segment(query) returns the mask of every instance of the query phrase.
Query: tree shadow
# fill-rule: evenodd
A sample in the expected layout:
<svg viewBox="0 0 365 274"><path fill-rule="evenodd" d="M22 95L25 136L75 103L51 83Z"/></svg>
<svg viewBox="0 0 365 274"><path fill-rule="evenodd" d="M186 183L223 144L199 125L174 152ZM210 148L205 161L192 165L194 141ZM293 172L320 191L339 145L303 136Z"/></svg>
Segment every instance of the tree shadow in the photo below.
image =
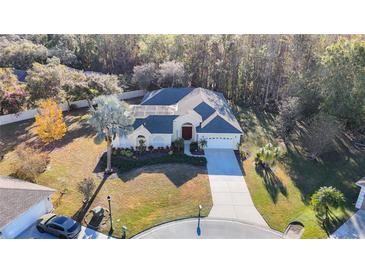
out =
<svg viewBox="0 0 365 274"><path fill-rule="evenodd" d="M326 220L317 216L318 221L321 223L321 226L325 231L327 235L328 236L329 236L333 233L344 223L348 220L350 216L349 215L346 211L343 211L343 216L339 217L341 218L338 217L330 210L328 214L329 214L329 218Z"/></svg>
<svg viewBox="0 0 365 274"><path fill-rule="evenodd" d="M344 193L346 200L346 207L353 210L353 203L356 201L359 189L354 183L360 178L364 176L363 168L365 165L365 154L354 150L349 150L348 140L340 136L335 141L333 149L325 153L316 161L308 159L300 143L293 142L286 145L286 152L281 161L292 180L301 193L303 202L309 204L311 195L322 186L332 186Z"/></svg>
<svg viewBox="0 0 365 274"><path fill-rule="evenodd" d="M105 182L106 182L110 175L105 173L100 183L92 196L89 201L88 201L82 205L79 209L72 217L75 220L81 223L85 216L88 212L95 199L102 188Z"/></svg>
<svg viewBox="0 0 365 274"><path fill-rule="evenodd" d="M264 182L264 184L273 202L276 203L278 198L279 193L280 193L286 197L288 196L288 192L286 187L282 182L279 177L277 177L271 168L263 168L259 166L256 166L256 172L263 178Z"/></svg>
<svg viewBox="0 0 365 274"><path fill-rule="evenodd" d="M23 121L0 126L0 156L4 155L14 149L18 145L24 142L29 142L36 137L32 130L34 127L33 122L34 124L34 119L33 119Z"/></svg>
<svg viewBox="0 0 365 274"><path fill-rule="evenodd" d="M64 120L67 126L67 133L59 140L54 142L47 145L41 144L40 147L41 150L47 152L63 147L71 143L76 139L81 138L81 137L86 138L94 136L96 133L92 126L88 124L84 117L88 113L87 109L81 109L73 111L64 114Z"/></svg>

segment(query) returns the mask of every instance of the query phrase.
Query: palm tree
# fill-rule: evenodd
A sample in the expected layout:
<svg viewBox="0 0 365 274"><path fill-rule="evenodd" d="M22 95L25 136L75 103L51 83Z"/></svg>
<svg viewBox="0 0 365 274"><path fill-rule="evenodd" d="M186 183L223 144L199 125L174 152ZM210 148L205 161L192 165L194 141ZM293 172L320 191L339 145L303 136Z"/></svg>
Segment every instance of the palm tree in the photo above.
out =
<svg viewBox="0 0 365 274"><path fill-rule="evenodd" d="M107 144L107 166L105 172L110 173L112 169L111 168L112 142L116 137L117 135L122 136L126 136L133 131L133 124L135 120L132 114L129 110L129 106L126 102L122 101L122 102L114 95L110 95L106 96L104 95L98 97L93 100L94 104L97 104L97 108L91 107L90 112L91 116L89 122L97 131L97 135L95 136L94 141L97 144L101 144L105 140Z"/></svg>
<svg viewBox="0 0 365 274"><path fill-rule="evenodd" d="M280 153L279 148L274 146L270 143L269 143L263 147L261 147L258 151L256 155L256 163L262 165L264 168L269 167L275 164L275 163L279 157Z"/></svg>
<svg viewBox="0 0 365 274"><path fill-rule="evenodd" d="M326 187L322 187L311 196L311 204L316 212L318 216L325 217L324 222L328 221L329 214L330 210L330 207L335 208L337 208L343 206L345 199L343 193L338 190L335 188L330 186L330 187L324 186Z"/></svg>

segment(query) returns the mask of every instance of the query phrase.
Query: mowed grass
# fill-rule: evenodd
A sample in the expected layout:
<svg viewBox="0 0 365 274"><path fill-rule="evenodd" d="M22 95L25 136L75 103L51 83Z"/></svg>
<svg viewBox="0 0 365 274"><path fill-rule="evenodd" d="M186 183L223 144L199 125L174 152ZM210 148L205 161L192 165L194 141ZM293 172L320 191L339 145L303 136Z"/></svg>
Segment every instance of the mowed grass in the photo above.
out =
<svg viewBox="0 0 365 274"><path fill-rule="evenodd" d="M334 151L325 154L319 162L308 160L305 156L299 142L295 141L287 146L275 140L275 120L273 116L243 107L238 110L238 117L245 132L245 147L250 153L250 157L242 163L244 168L246 181L256 207L271 227L282 232L291 221L301 221L305 226L304 238L325 238L339 227L355 210L354 206L359 190L354 183L364 175L365 153L351 149L345 138L338 141ZM325 229L321 225L310 205L310 196L322 186L334 186L343 192L346 198L345 210L333 210L338 219L331 220L331 224ZM268 142L279 144L283 155L279 162L273 169L273 173L266 177L255 168L254 160L257 149Z"/></svg>
<svg viewBox="0 0 365 274"><path fill-rule="evenodd" d="M203 205L203 215L207 215L212 205L208 176L205 167L197 167L186 164L170 164L150 166L136 169L118 176L111 176L105 181L93 172L101 155L105 152L106 144L96 145L93 141L94 132L85 122L86 111L81 110L65 116L68 127L68 134L49 152L50 163L46 171L37 178L37 183L57 190L52 198L56 213L74 217L82 206L82 196L77 190L77 185L82 179L90 177L96 182L95 198L89 209L98 206L108 208L106 196L111 195L112 199L112 210L114 229L114 236L120 237L122 224L129 228L127 236L131 236L141 231L159 223L175 219L196 216L199 204ZM33 121L24 122L0 127L0 141L5 145L0 148L5 157L0 163L0 175L9 175L13 172L12 165L14 158L14 149L21 143L32 143L35 139ZM107 233L110 227L108 222L101 226L101 231ZM62 196L61 192L66 192Z"/></svg>

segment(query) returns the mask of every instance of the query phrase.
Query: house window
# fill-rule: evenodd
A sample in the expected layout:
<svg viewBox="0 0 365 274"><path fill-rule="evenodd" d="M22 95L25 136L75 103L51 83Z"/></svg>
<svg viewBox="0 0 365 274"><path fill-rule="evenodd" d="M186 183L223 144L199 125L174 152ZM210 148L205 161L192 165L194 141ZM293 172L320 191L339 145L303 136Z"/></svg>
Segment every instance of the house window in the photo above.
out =
<svg viewBox="0 0 365 274"><path fill-rule="evenodd" d="M145 136L141 135L138 135L136 141L136 146L140 146L141 142L144 142L144 145L146 145L146 140Z"/></svg>

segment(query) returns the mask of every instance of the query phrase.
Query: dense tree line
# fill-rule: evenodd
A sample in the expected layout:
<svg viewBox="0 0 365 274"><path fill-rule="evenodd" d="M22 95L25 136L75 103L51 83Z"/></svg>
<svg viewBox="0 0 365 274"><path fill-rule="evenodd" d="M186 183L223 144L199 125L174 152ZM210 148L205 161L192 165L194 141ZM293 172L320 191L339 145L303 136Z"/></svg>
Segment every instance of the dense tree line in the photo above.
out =
<svg viewBox="0 0 365 274"><path fill-rule="evenodd" d="M325 35L2 35L0 39L0 67L37 70L35 63L45 65L51 57L59 59L61 64L76 69L116 75L119 85L132 89L139 87L145 89L153 89L164 86L180 86L187 85L198 86L224 92L226 97L234 103L251 105L264 110L278 112L282 116L279 122L282 134L288 135L293 127L293 121L312 118L321 112L334 117L350 129L364 131L365 117L365 41L363 36ZM82 76L76 74L64 81L62 88L66 95L73 98L82 91L83 95L92 97L93 92L97 92L100 86L90 87L92 81L83 79L79 80ZM53 93L52 87L46 92Z"/></svg>

